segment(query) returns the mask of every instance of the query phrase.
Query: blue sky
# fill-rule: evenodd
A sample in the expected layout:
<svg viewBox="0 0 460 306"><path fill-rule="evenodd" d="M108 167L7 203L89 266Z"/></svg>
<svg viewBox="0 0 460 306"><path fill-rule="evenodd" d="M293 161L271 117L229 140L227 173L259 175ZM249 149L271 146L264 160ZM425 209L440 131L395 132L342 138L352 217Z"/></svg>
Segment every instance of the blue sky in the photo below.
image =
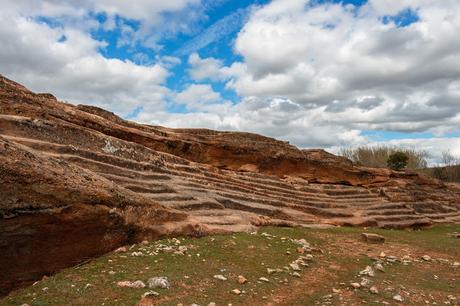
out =
<svg viewBox="0 0 460 306"><path fill-rule="evenodd" d="M286 140L301 147L322 147L333 151L342 146L385 144L420 147L431 152L435 161L441 149L460 154L460 45L451 43L458 40L460 5L459 1L447 0L441 5L439 1L339 0L184 0L154 1L142 0L131 3L109 0L86 2L71 0L61 3L49 0L25 0L19 2L3 1L0 16L0 39L6 47L0 50L0 73L25 84L33 90L52 92L61 99L77 103L93 104L108 109L129 120L175 127L203 127L222 130L250 131Z"/></svg>
<svg viewBox="0 0 460 306"><path fill-rule="evenodd" d="M129 60L141 65L147 65L155 63L162 56L171 56L179 58L181 62L170 69L170 75L166 82L168 88L178 91L182 90L193 81L187 74L187 60L191 53L196 52L203 58L213 57L220 59L226 66L242 59L241 55L234 51L233 46L237 35L243 27L253 9L268 4L270 0L254 0L250 1L240 0L221 0L207 6L201 19L193 25L193 29L186 33L177 33L166 35L160 39L161 49L155 51L139 42L132 46L120 46L119 41L122 35L120 27L109 30L99 28L90 32L93 39L105 41L107 45L99 49L100 53L109 58L115 58L123 60ZM384 23L392 22L400 26L406 26L418 20L417 13L407 8L396 15L381 17ZM226 89L222 82L210 82L214 90L219 93L225 99L237 104L241 98L235 91ZM358 8L367 3L367 0L317 0L307 4L313 6L328 4L352 5ZM140 22L132 19L127 19L120 16L115 16L117 23L122 23L132 28L134 31L138 31L141 26ZM185 113L188 109L183 105L168 103L168 111L175 113ZM133 119L142 111L142 107L135 107L132 112L122 116L128 119ZM90 13L101 23L107 22L108 16L104 13ZM37 19L55 27L59 25L58 21L41 16ZM388 139L393 133L387 135L385 131L375 131L367 134ZM420 133L426 137L432 137L431 133Z"/></svg>

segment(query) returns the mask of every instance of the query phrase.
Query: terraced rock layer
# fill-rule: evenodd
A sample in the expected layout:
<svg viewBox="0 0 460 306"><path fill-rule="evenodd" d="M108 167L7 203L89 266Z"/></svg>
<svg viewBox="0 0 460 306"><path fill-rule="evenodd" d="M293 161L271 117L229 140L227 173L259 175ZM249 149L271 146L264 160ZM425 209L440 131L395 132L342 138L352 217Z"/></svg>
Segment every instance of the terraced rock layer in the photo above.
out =
<svg viewBox="0 0 460 306"><path fill-rule="evenodd" d="M248 230L259 225L304 225L322 223L344 225L360 225L399 228L425 226L435 222L460 222L460 188L442 183L417 174L356 167L347 160L320 150L300 150L284 142L249 133L222 132L200 129L172 129L129 122L99 108L80 105L76 106L58 101L50 94L36 94L5 78L0 77L0 255L0 272L0 287L3 293L65 267L104 253L121 245L142 239L182 234L191 235Z"/></svg>

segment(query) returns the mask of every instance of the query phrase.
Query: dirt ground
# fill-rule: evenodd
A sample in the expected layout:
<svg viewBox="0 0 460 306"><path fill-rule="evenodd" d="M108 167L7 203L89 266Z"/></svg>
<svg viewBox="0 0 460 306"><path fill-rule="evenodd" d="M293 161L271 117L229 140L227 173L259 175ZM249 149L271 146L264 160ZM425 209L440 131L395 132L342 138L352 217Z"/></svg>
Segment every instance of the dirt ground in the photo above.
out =
<svg viewBox="0 0 460 306"><path fill-rule="evenodd" d="M260 228L258 232L211 236L197 239L185 238L146 242L128 247L120 252L113 252L78 267L67 269L53 276L45 278L31 287L16 291L0 301L1 305L107 305L318 305L460 305L460 240L451 235L460 232L460 226L439 226L428 229L420 230L391 230L335 227L330 229L285 228ZM159 276L167 277L171 285L169 289L148 288L148 279ZM360 237L363 232L376 233L386 238L384 244L369 244ZM147 287L141 288L120 287L119 282L140 280ZM248 280L242 284L237 281L240 275ZM146 297L141 296L150 291L155 291Z"/></svg>

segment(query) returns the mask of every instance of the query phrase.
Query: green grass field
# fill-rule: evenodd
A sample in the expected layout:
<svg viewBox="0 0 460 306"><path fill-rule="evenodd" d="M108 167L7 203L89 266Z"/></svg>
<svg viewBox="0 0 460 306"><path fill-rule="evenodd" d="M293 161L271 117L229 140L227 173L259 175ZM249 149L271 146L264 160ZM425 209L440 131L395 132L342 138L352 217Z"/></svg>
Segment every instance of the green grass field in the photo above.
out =
<svg viewBox="0 0 460 306"><path fill-rule="evenodd" d="M150 290L158 291L159 295L146 301L154 305L207 305L212 302L221 305L379 305L386 303L397 305L394 295L401 295L404 305L445 304L460 305L460 267L454 262L460 262L460 239L449 237L449 233L460 232L460 226L439 226L419 231L347 228L319 229L295 228L260 228L258 232L211 236L197 239L179 237L179 241L170 239L135 245L126 252L108 254L78 267L69 268L30 287L16 291L0 301L1 305L95 305L137 305L141 299L142 294ZM146 283L148 279L156 276L167 276L171 283L171 289L125 288L117 287L117 282L141 280ZM376 271L374 277L368 277L371 283L368 287L353 289L349 283L362 281L359 271L374 264L377 256L382 263L385 272ZM289 263L306 254L313 254L313 260L308 262L308 266L301 266L300 277L294 275ZM383 235L386 239L385 244L369 244L362 241L360 236L362 232L371 232ZM303 254L299 253L299 244L293 239L305 239L313 247ZM187 246L187 251L182 255L168 251L168 246L172 246L172 250L176 250L181 246ZM248 279L246 284L237 283L238 274ZM374 286L380 291L376 294L369 292L369 286ZM394 256L397 262L390 262L382 255ZM283 270L272 274L267 274L267 268ZM227 277L225 281L212 277L219 274ZM420 258L427 254L433 259L426 261ZM236 288L242 292L239 296L231 291ZM259 281L260 277L268 278L269 282ZM133 252L140 252L143 256L133 256ZM167 250L152 253L160 248Z"/></svg>

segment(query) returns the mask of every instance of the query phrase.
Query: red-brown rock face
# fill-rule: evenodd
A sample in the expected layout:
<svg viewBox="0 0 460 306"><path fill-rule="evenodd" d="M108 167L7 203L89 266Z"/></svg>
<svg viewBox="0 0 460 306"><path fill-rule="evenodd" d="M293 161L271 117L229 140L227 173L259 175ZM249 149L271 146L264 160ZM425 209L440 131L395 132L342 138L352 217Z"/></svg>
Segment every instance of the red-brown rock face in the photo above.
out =
<svg viewBox="0 0 460 306"><path fill-rule="evenodd" d="M18 84L0 76L0 259L0 294L61 269L139 239L181 234L196 235L217 232L240 231L263 225L299 225L313 223L391 227L425 226L435 222L460 222L460 189L413 173L393 172L389 170L354 167L348 160L320 150L300 150L284 142L249 133L222 132L200 129L171 129L138 124L123 120L111 113L95 107L61 103L49 94L35 94Z"/></svg>

